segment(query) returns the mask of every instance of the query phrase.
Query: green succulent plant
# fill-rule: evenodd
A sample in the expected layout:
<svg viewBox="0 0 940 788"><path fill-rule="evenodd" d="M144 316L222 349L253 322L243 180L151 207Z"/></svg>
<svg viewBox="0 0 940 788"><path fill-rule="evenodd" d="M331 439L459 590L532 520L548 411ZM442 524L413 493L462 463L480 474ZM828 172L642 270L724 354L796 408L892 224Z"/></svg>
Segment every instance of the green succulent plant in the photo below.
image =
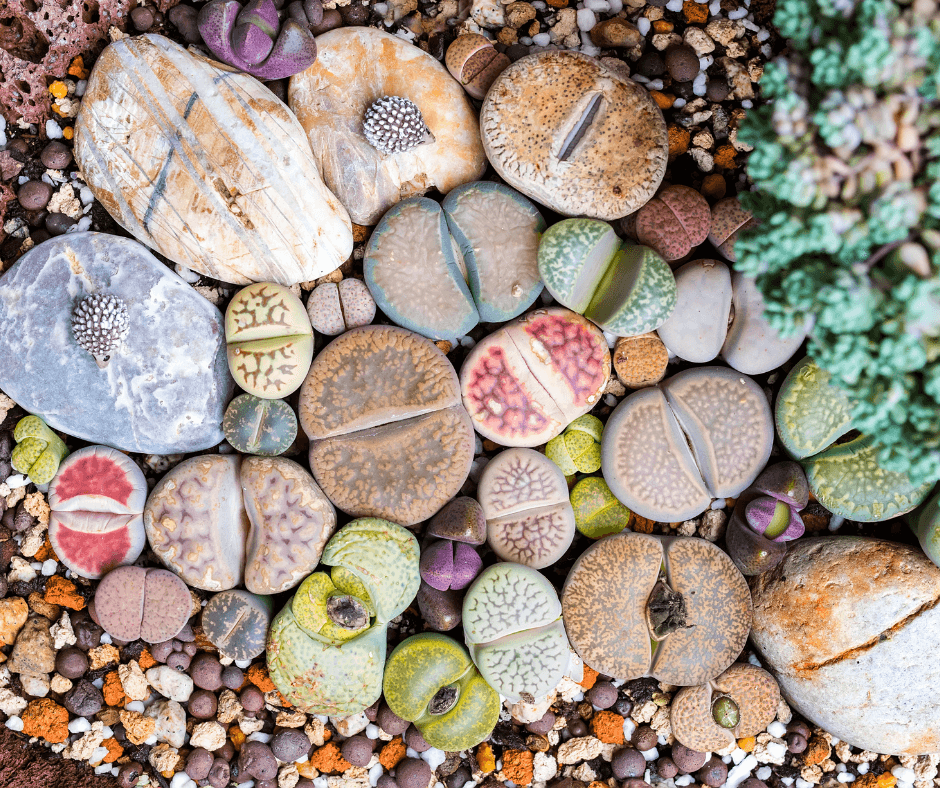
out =
<svg viewBox="0 0 940 788"><path fill-rule="evenodd" d="M603 432L603 424L596 416L587 413L571 422L565 429L564 433L548 441L545 451L547 457L558 466L567 477L579 473L593 473L601 467L600 443Z"/></svg>
<svg viewBox="0 0 940 788"><path fill-rule="evenodd" d="M908 521L912 530L917 537L924 552L934 563L940 566L940 488L938 488L933 495L911 514Z"/></svg>
<svg viewBox="0 0 940 788"><path fill-rule="evenodd" d="M345 716L358 713L376 701L381 694L388 622L403 611L413 600L420 584L418 543L413 534L397 524L376 518L361 518L350 523L334 535L324 550L321 563L334 568L329 572L314 572L303 581L290 601L274 619L267 639L267 661L272 682L294 706L309 713Z"/></svg>
<svg viewBox="0 0 940 788"><path fill-rule="evenodd" d="M27 474L33 484L44 484L50 482L55 475L61 462L68 453L66 445L38 416L31 415L25 417L18 422L14 430L14 438L16 443L11 456L11 465L18 472Z"/></svg>
<svg viewBox="0 0 940 788"><path fill-rule="evenodd" d="M413 722L429 745L451 752L468 749L482 742L491 732L499 719L500 696L488 685L472 662L465 648L450 638L436 633L424 633L407 638L392 651L385 669L383 692L390 709L401 718Z"/></svg>
<svg viewBox="0 0 940 788"><path fill-rule="evenodd" d="M940 478L940 114L940 18L920 4L899 3L894 0L862 0L848 4L822 0L779 0L773 23L791 43L789 53L766 65L760 87L768 103L748 113L739 130L738 140L754 146L747 168L757 190L741 195L741 202L760 223L742 231L736 243L737 269L756 278L767 306L766 316L777 329L792 331L808 315L815 315L807 353L853 401L852 418L855 428L878 439L877 462L884 470L906 474L915 485Z"/></svg>
<svg viewBox="0 0 940 788"><path fill-rule="evenodd" d="M589 538L595 539L622 531L628 525L631 515L630 510L618 501L602 477L590 476L579 481L571 491L570 498L575 517L576 529Z"/></svg>
<svg viewBox="0 0 940 788"><path fill-rule="evenodd" d="M228 441L238 452L263 456L275 456L285 453L290 447L297 436L297 418L292 408L285 401L276 399L263 399L247 393L235 397L228 406L223 417L222 428Z"/></svg>

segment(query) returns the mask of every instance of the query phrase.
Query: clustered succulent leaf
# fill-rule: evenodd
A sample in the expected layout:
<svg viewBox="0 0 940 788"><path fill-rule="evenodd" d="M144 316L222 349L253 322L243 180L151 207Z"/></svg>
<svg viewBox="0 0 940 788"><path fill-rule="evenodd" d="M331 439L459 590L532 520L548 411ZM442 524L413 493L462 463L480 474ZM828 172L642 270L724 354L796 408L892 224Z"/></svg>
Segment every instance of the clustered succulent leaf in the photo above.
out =
<svg viewBox="0 0 940 788"><path fill-rule="evenodd" d="M856 427L879 441L879 461L885 469L908 474L914 483L940 478L940 85L940 15L921 4L902 5L893 0L779 0L774 21L782 35L791 39L790 54L766 65L761 87L769 103L747 114L738 138L754 146L747 170L757 188L740 201L761 223L743 232L736 245L739 268L757 277L772 325L790 332L810 313L817 317L809 338L809 356L858 402L853 417Z"/></svg>

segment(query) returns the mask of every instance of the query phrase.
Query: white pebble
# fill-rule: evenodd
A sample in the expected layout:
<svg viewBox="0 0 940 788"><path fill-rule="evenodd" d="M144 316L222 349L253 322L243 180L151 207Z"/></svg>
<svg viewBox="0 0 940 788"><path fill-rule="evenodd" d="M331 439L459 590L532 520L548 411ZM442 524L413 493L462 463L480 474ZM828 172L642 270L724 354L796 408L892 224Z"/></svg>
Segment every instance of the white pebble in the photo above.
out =
<svg viewBox="0 0 940 788"><path fill-rule="evenodd" d="M720 757L723 763L727 764L731 763L732 759L730 755L725 755Z"/></svg>
<svg viewBox="0 0 940 788"><path fill-rule="evenodd" d="M838 772L845 772L847 769L846 765L843 763L837 763L835 769Z"/></svg>
<svg viewBox="0 0 940 788"><path fill-rule="evenodd" d="M623 4L622 0L608 0L609 10L611 14L618 14L623 8Z"/></svg>
<svg viewBox="0 0 940 788"><path fill-rule="evenodd" d="M70 733L79 734L91 730L91 723L87 718L81 717L77 717L68 723L68 729Z"/></svg>
<svg viewBox="0 0 940 788"><path fill-rule="evenodd" d="M869 764L865 762L858 764L857 769L860 775L863 775L869 772Z"/></svg>
<svg viewBox="0 0 940 788"><path fill-rule="evenodd" d="M328 782L326 777L321 775L317 777L313 780L315 788L328 788Z"/></svg>
<svg viewBox="0 0 940 788"><path fill-rule="evenodd" d="M772 49L769 43L763 43L760 49L761 53L765 58L769 59L772 53Z"/></svg>
<svg viewBox="0 0 940 788"><path fill-rule="evenodd" d="M683 107L687 104L686 100L678 96L673 103L673 107L678 109Z"/></svg>
<svg viewBox="0 0 940 788"><path fill-rule="evenodd" d="M577 11L576 17L578 28L583 32L588 32L595 26L597 21L594 12L589 9L581 9Z"/></svg>
<svg viewBox="0 0 940 788"><path fill-rule="evenodd" d="M542 32L537 34L532 37L532 43L537 46L546 46L551 42L551 38L550 34L546 32Z"/></svg>
<svg viewBox="0 0 940 788"><path fill-rule="evenodd" d="M616 406L617 402L616 396L611 393L609 393L604 396L604 403L609 406L612 407Z"/></svg>
<svg viewBox="0 0 940 788"><path fill-rule="evenodd" d="M768 757L774 760L782 759L787 754L787 746L780 742L771 741L767 743L766 750Z"/></svg>
<svg viewBox="0 0 940 788"><path fill-rule="evenodd" d="M782 782L787 786L792 786L795 780L791 777L783 777L785 778L781 778L781 782Z"/></svg>
<svg viewBox="0 0 940 788"><path fill-rule="evenodd" d="M602 331L602 332L608 347L608 348L613 349L617 341L618 337L615 335L605 330Z"/></svg>
<svg viewBox="0 0 940 788"><path fill-rule="evenodd" d="M6 478L5 483L9 489L14 489L26 486L28 482L27 477L21 474L17 474Z"/></svg>
<svg viewBox="0 0 940 788"><path fill-rule="evenodd" d="M748 11L746 7L741 7L727 13L728 19L733 20L741 19L747 15Z"/></svg>
<svg viewBox="0 0 940 788"><path fill-rule="evenodd" d="M606 13L610 11L610 6L608 0L585 0L584 7L596 12Z"/></svg>
<svg viewBox="0 0 940 788"><path fill-rule="evenodd" d="M722 499L717 499L713 501L710 507L713 510L720 510L726 508L726 503L725 499L721 498Z"/></svg>
<svg viewBox="0 0 940 788"><path fill-rule="evenodd" d="M757 667L763 667L757 657L752 653L748 655L748 662L753 665Z"/></svg>
<svg viewBox="0 0 940 788"><path fill-rule="evenodd" d="M845 518L837 514L833 514L828 525L828 529L833 532L837 530L841 527L844 522Z"/></svg>
<svg viewBox="0 0 940 788"><path fill-rule="evenodd" d="M795 784L795 788L813 788L813 783L807 781L802 778L796 778Z"/></svg>
<svg viewBox="0 0 940 788"><path fill-rule="evenodd" d="M100 642L106 644L111 644L112 640L111 636L105 631L100 637Z"/></svg>
<svg viewBox="0 0 940 788"><path fill-rule="evenodd" d="M198 273L178 263L174 267L177 274L185 281L190 284L194 284L199 280L200 276Z"/></svg>
<svg viewBox="0 0 940 788"><path fill-rule="evenodd" d="M762 42L768 40L770 36L770 32L763 28L760 28L757 33L757 37L758 41Z"/></svg>
<svg viewBox="0 0 940 788"><path fill-rule="evenodd" d="M83 232L89 230L92 224L92 218L89 216L83 216L78 222L67 230L67 232Z"/></svg>
<svg viewBox="0 0 940 788"><path fill-rule="evenodd" d="M380 729L374 723L370 723L365 730L366 735L369 739L374 740L378 739L380 734Z"/></svg>
<svg viewBox="0 0 940 788"><path fill-rule="evenodd" d="M752 32L756 32L761 28L749 19L744 19L741 24L748 30ZM732 18L729 14L729 18Z"/></svg>
<svg viewBox="0 0 940 788"><path fill-rule="evenodd" d="M913 769L899 765L891 770L892 775L900 782L904 782L913 784L916 779L916 774Z"/></svg>
<svg viewBox="0 0 940 788"><path fill-rule="evenodd" d="M579 51L590 56L595 57L600 54L600 49L594 45L588 33L584 32L581 32L581 46Z"/></svg>
<svg viewBox="0 0 940 788"><path fill-rule="evenodd" d="M377 763L368 771L369 782L371 786L375 787L379 779L384 772L384 768L381 763Z"/></svg>
<svg viewBox="0 0 940 788"><path fill-rule="evenodd" d="M57 560L49 558L41 564L41 572L43 576L49 577L55 574L57 567Z"/></svg>
<svg viewBox="0 0 940 788"><path fill-rule="evenodd" d="M91 191L87 186L80 187L79 197L83 205L87 205L93 202L93 195Z"/></svg>
<svg viewBox="0 0 940 788"><path fill-rule="evenodd" d="M6 123L6 119L0 116L0 149L4 148L7 144L7 138L5 133Z"/></svg>
<svg viewBox="0 0 940 788"><path fill-rule="evenodd" d="M701 96L705 95L707 88L707 78L705 73L700 72L693 81L693 93L697 96Z"/></svg>
<svg viewBox="0 0 940 788"><path fill-rule="evenodd" d="M623 728L625 740L630 741L635 730L637 726L635 722L631 718L627 717L624 720Z"/></svg>
<svg viewBox="0 0 940 788"><path fill-rule="evenodd" d="M674 782L676 786L680 786L680 788L684 788L684 786L688 786L694 782L694 777L689 774L684 774L675 778Z"/></svg>
<svg viewBox="0 0 940 788"><path fill-rule="evenodd" d="M712 55L706 55L699 58L700 70L705 71L714 63L714 59Z"/></svg>
<svg viewBox="0 0 940 788"><path fill-rule="evenodd" d="M746 109L748 109L752 108L753 104L751 100L749 99L743 99L741 102L741 106Z"/></svg>
<svg viewBox="0 0 940 788"><path fill-rule="evenodd" d="M189 783L191 783L195 786L195 782L187 775L185 771L181 771L174 774L170 782L171 788L189 788Z"/></svg>
<svg viewBox="0 0 940 788"><path fill-rule="evenodd" d="M37 573L41 571L43 567L43 562L34 561L30 563L30 567Z"/></svg>
<svg viewBox="0 0 940 788"><path fill-rule="evenodd" d="M658 749L655 747L641 753L647 762L652 762L658 759L659 755Z"/></svg>
<svg viewBox="0 0 940 788"><path fill-rule="evenodd" d="M737 747L730 755L731 761L736 765L742 762L748 753L739 747Z"/></svg>
<svg viewBox="0 0 940 788"><path fill-rule="evenodd" d="M669 0L666 6L667 10L675 12L681 11L683 6L682 0Z"/></svg>
<svg viewBox="0 0 940 788"><path fill-rule="evenodd" d="M712 16L718 16L721 10L720 0L712 0L709 6L709 11Z"/></svg>
<svg viewBox="0 0 940 788"><path fill-rule="evenodd" d="M648 90L662 90L663 86L663 80L658 78L654 79L647 83Z"/></svg>
<svg viewBox="0 0 940 788"><path fill-rule="evenodd" d="M842 772L837 775L837 780L841 783L847 784L852 782L856 779L854 775L846 771L847 772Z"/></svg>
<svg viewBox="0 0 940 788"><path fill-rule="evenodd" d="M143 702L138 700L139 701L132 701L125 704L124 708L129 711L132 711L142 713L145 711L145 706Z"/></svg>
<svg viewBox="0 0 940 788"><path fill-rule="evenodd" d="M641 84L645 85L649 84L650 80L646 77L640 74L634 74L630 76L632 80Z"/></svg>
<svg viewBox="0 0 940 788"><path fill-rule="evenodd" d="M754 755L749 754L742 762L732 768L729 772L724 788L737 788L743 781L749 777L753 769L758 765L758 761Z"/></svg>
<svg viewBox="0 0 940 788"><path fill-rule="evenodd" d="M106 773L110 773L112 768L111 764L101 764L94 768L94 773L97 775L105 774Z"/></svg>
<svg viewBox="0 0 940 788"><path fill-rule="evenodd" d="M80 80L76 83L75 90L75 96L79 98L83 96L87 87L87 80Z"/></svg>
<svg viewBox="0 0 940 788"><path fill-rule="evenodd" d="M251 664L251 660L235 660L235 666L243 670L247 669Z"/></svg>
<svg viewBox="0 0 940 788"><path fill-rule="evenodd" d="M265 744L269 742L273 735L269 733L264 733L260 731L256 731L248 736L247 740L258 741Z"/></svg>
<svg viewBox="0 0 940 788"><path fill-rule="evenodd" d="M641 35L645 37L649 33L651 26L650 20L644 17L640 17L637 21L637 28ZM636 80L635 76L631 77Z"/></svg>
<svg viewBox="0 0 940 788"><path fill-rule="evenodd" d="M433 771L446 760L446 752L436 748L431 747L419 756L426 761Z"/></svg>
<svg viewBox="0 0 940 788"><path fill-rule="evenodd" d="M543 11L547 9L547 4L542 0L534 0L529 4L537 10Z"/></svg>
<svg viewBox="0 0 940 788"><path fill-rule="evenodd" d="M15 731L22 731L24 726L22 719L18 716L10 716L4 725L9 729Z"/></svg>
<svg viewBox="0 0 940 788"><path fill-rule="evenodd" d="M49 119L46 123L46 134L49 139L59 139L63 138L62 128L53 120Z"/></svg>
<svg viewBox="0 0 940 788"><path fill-rule="evenodd" d="M525 46L531 46L533 42L531 37L527 36L521 36L518 41L521 44ZM544 292L543 294L543 300L544 298Z"/></svg>
<svg viewBox="0 0 940 788"><path fill-rule="evenodd" d="M153 734L147 738L144 742L144 744L150 746L154 746L159 740L157 734Z"/></svg>
<svg viewBox="0 0 940 788"><path fill-rule="evenodd" d="M787 732L786 727L782 722L776 720L767 725L767 732L772 736L776 738L783 738Z"/></svg>
<svg viewBox="0 0 940 788"><path fill-rule="evenodd" d="M105 747L100 746L94 750L91 757L89 758L89 762L92 763L98 761L102 761L108 754L109 750Z"/></svg>
<svg viewBox="0 0 940 788"><path fill-rule="evenodd" d="M410 747L406 747L406 757L414 759L420 757L418 752Z"/></svg>

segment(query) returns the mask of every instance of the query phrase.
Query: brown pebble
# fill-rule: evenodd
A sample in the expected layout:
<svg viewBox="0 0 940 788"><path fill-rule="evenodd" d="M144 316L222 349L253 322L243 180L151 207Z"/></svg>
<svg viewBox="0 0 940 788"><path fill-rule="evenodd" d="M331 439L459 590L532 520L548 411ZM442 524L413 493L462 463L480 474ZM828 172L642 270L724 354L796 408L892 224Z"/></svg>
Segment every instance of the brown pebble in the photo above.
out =
<svg viewBox="0 0 940 788"><path fill-rule="evenodd" d="M324 10L322 19L319 24L310 27L314 35L319 35L339 27L344 23L340 12L335 9L328 10Z"/></svg>
<svg viewBox="0 0 940 788"><path fill-rule="evenodd" d="M21 206L27 210L38 210L44 208L49 202L53 193L53 189L51 185L42 181L37 181L33 180L25 183L17 190L17 198Z"/></svg>
<svg viewBox="0 0 940 788"><path fill-rule="evenodd" d="M691 81L698 75L700 67L699 60L693 48L685 44L676 44L668 48L663 55L666 68L674 80L681 82Z"/></svg>
<svg viewBox="0 0 940 788"><path fill-rule="evenodd" d="M133 9L130 13L131 22L136 30L140 32L144 32L150 29L153 25L155 21L155 16L153 10L144 6L140 6Z"/></svg>
<svg viewBox="0 0 940 788"><path fill-rule="evenodd" d="M57 140L53 140L44 148L40 154L40 159L43 165L49 169L62 170L66 168L72 161L72 153L68 146Z"/></svg>

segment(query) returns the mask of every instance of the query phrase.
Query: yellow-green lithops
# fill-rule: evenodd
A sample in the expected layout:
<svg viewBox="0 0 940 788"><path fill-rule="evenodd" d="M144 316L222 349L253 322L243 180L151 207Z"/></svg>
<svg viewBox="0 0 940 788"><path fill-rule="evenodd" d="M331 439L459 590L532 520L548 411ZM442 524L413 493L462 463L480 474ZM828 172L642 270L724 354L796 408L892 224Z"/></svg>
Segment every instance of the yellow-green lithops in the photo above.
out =
<svg viewBox="0 0 940 788"><path fill-rule="evenodd" d="M18 422L14 430L14 438L16 443L11 456L11 464L14 470L27 474L33 484L44 484L50 482L58 469L59 465L68 452L66 445L38 416L31 415L25 417Z"/></svg>
<svg viewBox="0 0 940 788"><path fill-rule="evenodd" d="M630 510L618 501L602 477L591 476L583 479L577 483L570 493L570 500L575 516L575 524L578 531L590 538L595 539L611 534L618 533L628 526L631 515Z"/></svg>
<svg viewBox="0 0 940 788"><path fill-rule="evenodd" d="M558 466L567 477L579 473L593 473L601 467L601 458L600 443L603 432L603 423L596 417L590 414L585 414L572 422L565 428L565 432L549 441L546 446L546 456Z"/></svg>

